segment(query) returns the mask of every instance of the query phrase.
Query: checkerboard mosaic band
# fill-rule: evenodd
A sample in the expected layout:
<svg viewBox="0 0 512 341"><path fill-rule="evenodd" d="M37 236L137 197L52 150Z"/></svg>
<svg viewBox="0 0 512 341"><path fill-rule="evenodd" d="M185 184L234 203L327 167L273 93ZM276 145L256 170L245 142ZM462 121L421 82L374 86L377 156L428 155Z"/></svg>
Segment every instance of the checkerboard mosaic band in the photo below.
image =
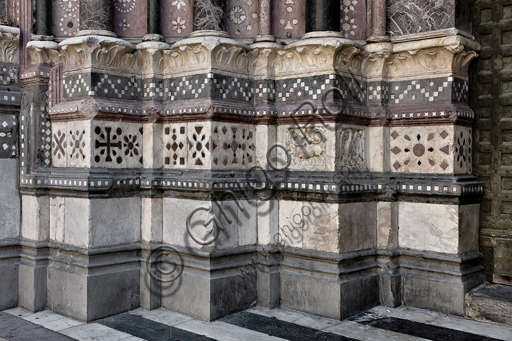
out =
<svg viewBox="0 0 512 341"><path fill-rule="evenodd" d="M69 99L90 96L126 100L154 100L166 102L209 98L230 100L247 103L275 102L277 105L307 100L320 101L325 93L334 88L339 89L331 94L333 98L362 105L369 104L387 104L391 105L429 103L451 101L468 104L468 81L456 78L452 76L432 79L424 79L390 82L367 82L354 78L337 75L322 75L300 78L255 81L244 78L210 73L163 79L153 78L140 80L135 76L123 76L93 73L89 75L84 74L67 75L62 82L65 98Z"/></svg>

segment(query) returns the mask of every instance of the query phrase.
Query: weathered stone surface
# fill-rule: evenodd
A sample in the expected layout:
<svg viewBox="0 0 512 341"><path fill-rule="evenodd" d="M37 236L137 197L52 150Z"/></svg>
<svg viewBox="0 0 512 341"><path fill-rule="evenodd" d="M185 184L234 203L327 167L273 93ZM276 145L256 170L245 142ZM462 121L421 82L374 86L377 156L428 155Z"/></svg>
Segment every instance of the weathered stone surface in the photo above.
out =
<svg viewBox="0 0 512 341"><path fill-rule="evenodd" d="M466 316L475 319L483 321L490 321L503 324L512 325L512 289L510 286L500 285L487 285L478 288L466 295Z"/></svg>
<svg viewBox="0 0 512 341"><path fill-rule="evenodd" d="M388 2L388 31L390 35L400 35L417 33L445 29L454 27L471 33L471 21L470 14L471 4L463 0L393 0Z"/></svg>
<svg viewBox="0 0 512 341"><path fill-rule="evenodd" d="M400 247L421 251L431 251L450 254L463 254L469 252L478 250L478 216L477 205L463 205L465 206L410 203L401 202L399 205L399 243Z"/></svg>
<svg viewBox="0 0 512 341"><path fill-rule="evenodd" d="M34 241L46 241L49 239L50 227L50 198L46 196L36 196L22 195L22 207L28 208L32 209L22 209L22 215L21 236L26 239Z"/></svg>
<svg viewBox="0 0 512 341"><path fill-rule="evenodd" d="M113 31L113 27L114 5L113 1L103 0L79 0L80 4L80 30L100 30Z"/></svg>
<svg viewBox="0 0 512 341"><path fill-rule="evenodd" d="M0 240L19 237L20 231L20 198L17 187L18 185L18 162L14 159L0 159L0 171L2 175L0 178L0 215L2 218L0 221Z"/></svg>
<svg viewBox="0 0 512 341"><path fill-rule="evenodd" d="M340 252L348 252L375 248L377 244L377 203L373 202L368 203L358 203L340 204L340 223L339 234Z"/></svg>

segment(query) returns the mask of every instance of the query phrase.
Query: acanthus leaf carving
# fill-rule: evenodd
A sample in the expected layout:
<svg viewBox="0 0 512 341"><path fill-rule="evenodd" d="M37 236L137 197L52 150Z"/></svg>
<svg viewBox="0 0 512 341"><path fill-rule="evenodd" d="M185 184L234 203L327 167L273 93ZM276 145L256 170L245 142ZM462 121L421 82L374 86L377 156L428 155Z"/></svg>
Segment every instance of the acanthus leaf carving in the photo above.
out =
<svg viewBox="0 0 512 341"><path fill-rule="evenodd" d="M0 26L0 61L10 63L19 63L19 29L5 26Z"/></svg>
<svg viewBox="0 0 512 341"><path fill-rule="evenodd" d="M72 38L60 44L61 61L66 69L81 68L94 65L106 67L128 69L133 69L135 61L135 55L132 53L134 49L133 45L122 40L113 38L105 39L95 36L86 36L88 37Z"/></svg>

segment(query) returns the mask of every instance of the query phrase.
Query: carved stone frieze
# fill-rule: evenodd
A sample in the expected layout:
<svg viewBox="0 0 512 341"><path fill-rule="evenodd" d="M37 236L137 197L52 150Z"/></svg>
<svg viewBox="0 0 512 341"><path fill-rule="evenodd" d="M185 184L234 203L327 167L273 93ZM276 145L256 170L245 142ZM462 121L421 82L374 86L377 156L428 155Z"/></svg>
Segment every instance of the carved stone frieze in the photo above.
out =
<svg viewBox="0 0 512 341"><path fill-rule="evenodd" d="M0 62L13 63L19 63L19 43L20 31L18 28L0 25Z"/></svg>
<svg viewBox="0 0 512 341"><path fill-rule="evenodd" d="M366 171L367 169L365 162L365 151L364 144L365 142L363 129L349 128L342 128L339 137L340 153L339 151L338 165L342 171Z"/></svg>
<svg viewBox="0 0 512 341"><path fill-rule="evenodd" d="M292 127L288 129L288 134L286 143L292 162L292 168L309 170L316 169L324 169L328 167L329 163L329 156L327 152L327 139L325 127L314 126L303 128Z"/></svg>

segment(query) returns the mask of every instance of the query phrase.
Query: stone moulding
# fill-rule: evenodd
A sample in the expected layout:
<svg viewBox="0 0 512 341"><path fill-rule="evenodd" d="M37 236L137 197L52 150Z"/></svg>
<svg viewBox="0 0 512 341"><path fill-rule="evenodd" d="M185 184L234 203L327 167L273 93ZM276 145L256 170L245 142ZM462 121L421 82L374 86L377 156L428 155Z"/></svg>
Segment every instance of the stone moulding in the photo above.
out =
<svg viewBox="0 0 512 341"><path fill-rule="evenodd" d="M20 32L19 28L7 26L0 25L0 61L6 63L19 63L19 44Z"/></svg>

